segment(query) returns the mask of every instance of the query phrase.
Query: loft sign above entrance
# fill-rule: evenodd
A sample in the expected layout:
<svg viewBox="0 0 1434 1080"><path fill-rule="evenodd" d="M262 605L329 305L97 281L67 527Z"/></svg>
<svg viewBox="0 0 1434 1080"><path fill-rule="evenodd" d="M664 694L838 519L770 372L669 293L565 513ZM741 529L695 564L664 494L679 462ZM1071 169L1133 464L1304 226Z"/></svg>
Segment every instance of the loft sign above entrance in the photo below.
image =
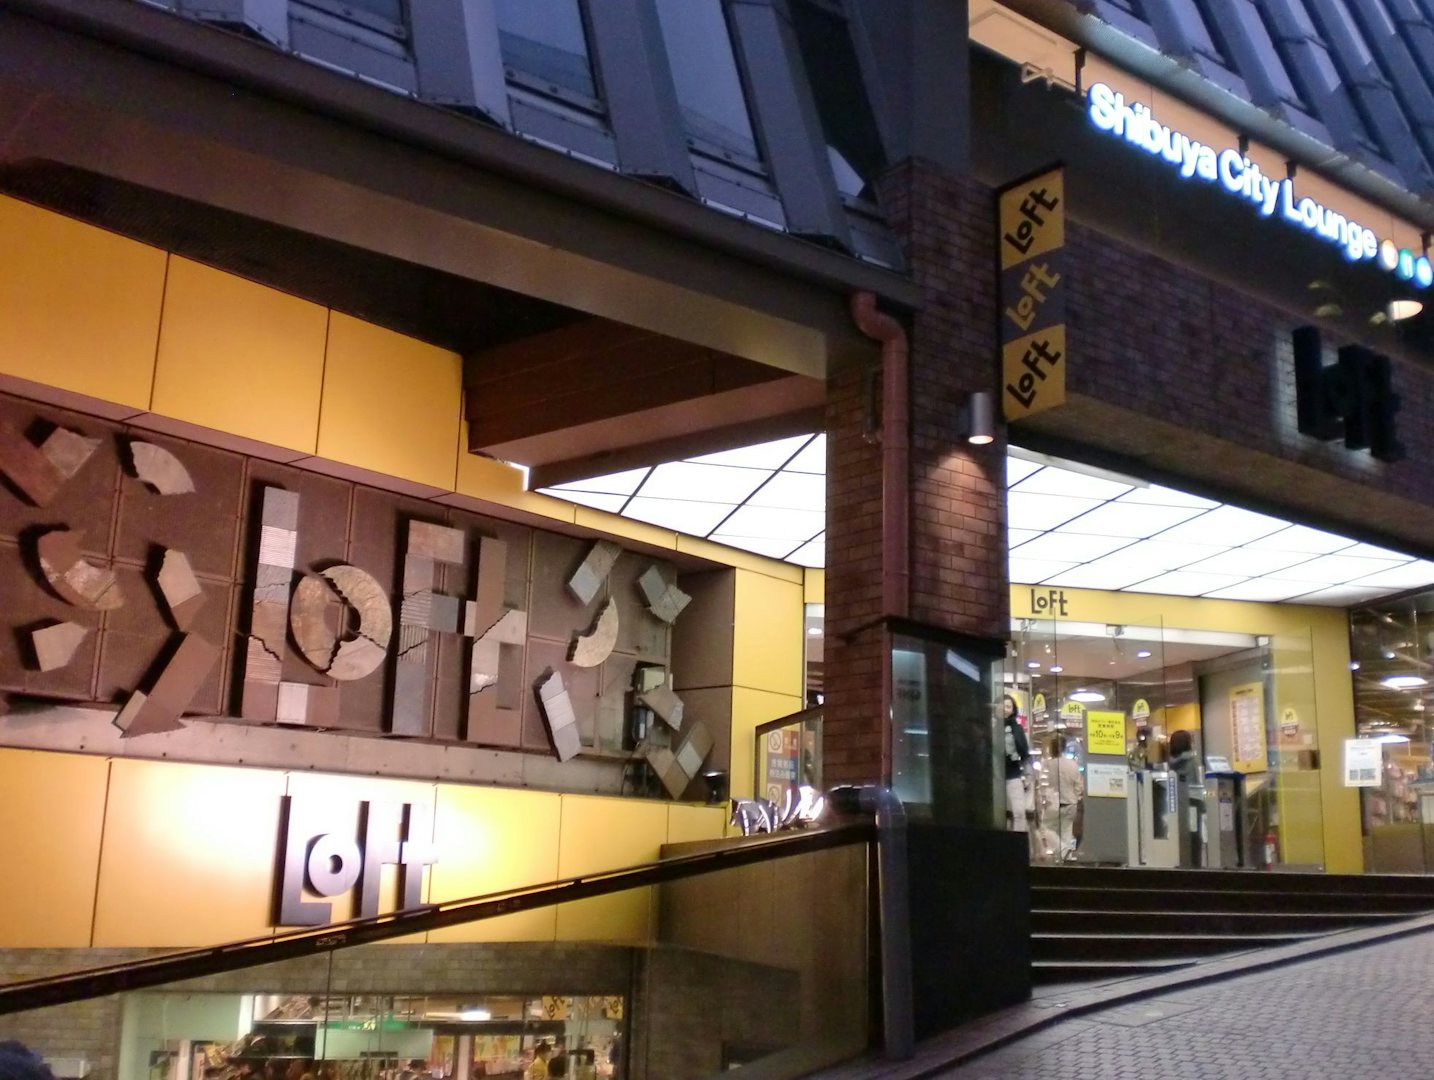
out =
<svg viewBox="0 0 1434 1080"><path fill-rule="evenodd" d="M1391 239L1380 240L1372 229L1324 205L1309 196L1299 197L1293 178L1276 179L1265 175L1258 164L1238 148L1217 148L1203 144L1158 121L1149 107L1140 102L1128 102L1124 95L1103 83L1094 83L1087 93L1087 112L1093 127L1168 163L1182 179L1215 184L1229 196L1249 202L1262 217L1274 219L1340 248L1345 259L1353 263L1376 261L1381 268L1425 290L1434 284L1434 268L1429 258L1399 247Z"/></svg>
<svg viewBox="0 0 1434 1080"><path fill-rule="evenodd" d="M318 926L334 921L333 899L352 897L352 911L339 913L338 919L376 917L382 910L405 910L421 906L424 870L439 860L433 841L430 808L416 802L358 801L336 813L333 801L313 797L285 796L283 808L274 917L276 926ZM383 898L384 867L397 868L397 898Z"/></svg>

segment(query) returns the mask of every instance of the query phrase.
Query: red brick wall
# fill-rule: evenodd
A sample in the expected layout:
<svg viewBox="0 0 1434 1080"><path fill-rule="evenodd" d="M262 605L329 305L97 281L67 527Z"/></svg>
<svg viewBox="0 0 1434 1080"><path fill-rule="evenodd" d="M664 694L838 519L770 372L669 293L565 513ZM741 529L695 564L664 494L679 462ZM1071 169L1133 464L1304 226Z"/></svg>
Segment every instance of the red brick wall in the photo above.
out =
<svg viewBox="0 0 1434 1080"><path fill-rule="evenodd" d="M908 162L892 172L883 183L882 201L892 228L902 237L912 272L925 292L925 306L909 323L911 417L909 618L937 629L1004 640L1008 633L1008 596L1005 580L1004 443L972 448L965 441L960 418L971 391L996 389L993 196L987 188L922 162ZM889 769L882 676L890 646L885 631L874 624L881 612L881 448L867 437L869 384L864 373L844 373L830 381L827 410L828 456L827 617L824 760L829 782L885 779Z"/></svg>
<svg viewBox="0 0 1434 1080"><path fill-rule="evenodd" d="M881 512L881 447L867 430L870 398L868 374L853 370L830 379L826 415L827 439L827 544L823 743L824 781L829 784L875 780L885 775L885 728L882 722L882 667L885 662L884 629L877 620L881 614L882 517Z"/></svg>

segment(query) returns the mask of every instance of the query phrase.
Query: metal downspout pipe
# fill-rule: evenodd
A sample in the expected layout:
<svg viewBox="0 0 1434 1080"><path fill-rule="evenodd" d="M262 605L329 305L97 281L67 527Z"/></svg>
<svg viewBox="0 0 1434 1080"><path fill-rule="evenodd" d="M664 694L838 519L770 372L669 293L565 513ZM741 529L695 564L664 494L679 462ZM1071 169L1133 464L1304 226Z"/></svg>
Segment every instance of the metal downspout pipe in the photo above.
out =
<svg viewBox="0 0 1434 1080"><path fill-rule="evenodd" d="M910 430L908 340L904 327L898 320L878 310L875 295L870 292L858 292L851 295L850 307L853 320L861 333L881 343L882 384L881 437L882 451L882 616L906 618L909 613L910 567L909 522L909 484Z"/></svg>
<svg viewBox="0 0 1434 1080"><path fill-rule="evenodd" d="M907 1060L914 1054L914 1031L909 890L905 816L903 804L889 788L876 785L841 785L830 790L827 803L839 812L875 815L877 839L878 901L884 1052L889 1060Z"/></svg>

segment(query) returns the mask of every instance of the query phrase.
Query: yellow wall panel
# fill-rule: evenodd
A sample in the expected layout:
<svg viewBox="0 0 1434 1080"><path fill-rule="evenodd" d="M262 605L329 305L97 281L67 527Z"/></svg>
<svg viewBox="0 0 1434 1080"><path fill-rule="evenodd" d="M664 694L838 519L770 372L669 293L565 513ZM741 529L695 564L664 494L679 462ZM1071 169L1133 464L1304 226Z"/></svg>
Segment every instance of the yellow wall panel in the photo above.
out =
<svg viewBox="0 0 1434 1080"><path fill-rule="evenodd" d="M495 788L440 785L434 835L440 851L440 860L430 872L430 902L439 903L482 895L517 886L548 882L559 877L559 847L561 796L551 793ZM435 930L428 935L431 942L514 941L553 941L556 934L557 908L549 907L472 924Z"/></svg>
<svg viewBox="0 0 1434 1080"><path fill-rule="evenodd" d="M520 509L543 516L570 523L575 520L577 505L551 497L532 493L524 489L525 477L523 471L511 465L470 453L467 449L467 420L460 422L455 491L459 494Z"/></svg>
<svg viewBox="0 0 1434 1080"><path fill-rule="evenodd" d="M567 795L563 797L558 877L567 878L657 860L668 833L667 803ZM637 943L648 941L654 929L652 888L644 888L559 906L557 913L557 939Z"/></svg>
<svg viewBox="0 0 1434 1080"><path fill-rule="evenodd" d="M800 582L787 582L740 569L736 570L734 663L733 681L736 686L801 696L804 689L804 617L803 588Z"/></svg>
<svg viewBox="0 0 1434 1080"><path fill-rule="evenodd" d="M165 273L165 252L9 198L0 197L0 366L0 372L143 410L149 406Z"/></svg>
<svg viewBox="0 0 1434 1080"><path fill-rule="evenodd" d="M737 686L732 690L732 751L730 781L732 798L749 798L753 796L755 761L755 730L758 725L802 709L803 697L795 695L784 695Z"/></svg>
<svg viewBox="0 0 1434 1080"><path fill-rule="evenodd" d="M317 450L318 456L446 490L454 489L461 401L461 358L456 354L333 311L330 320Z"/></svg>
<svg viewBox="0 0 1434 1080"><path fill-rule="evenodd" d="M428 830L417 837L423 841L431 840L435 811L435 784L431 782L303 772L286 773L287 791L303 818L291 818L291 828L304 829L306 838L328 833L358 836L361 802L400 804L412 803L428 817ZM331 906L331 921L343 921L362 916L358 886L343 896L323 897L302 893L303 900L327 903ZM390 912L400 908L400 869L391 864L380 867L379 914ZM391 939L391 943L424 943L425 935L417 934ZM425 874L421 898L426 900L431 886L432 868Z"/></svg>
<svg viewBox="0 0 1434 1080"><path fill-rule="evenodd" d="M680 552L712 561L719 564L742 568L784 581L799 583L803 580L803 568L705 539L678 533L676 537L676 549Z"/></svg>
<svg viewBox="0 0 1434 1080"><path fill-rule="evenodd" d="M670 530L579 505L575 510L575 520L578 525L608 533L617 538L627 539L656 547L676 550L677 534Z"/></svg>
<svg viewBox="0 0 1434 1080"><path fill-rule="evenodd" d="M668 807L668 818L667 843L673 844L722 838L729 815L726 806L713 807L671 803Z"/></svg>
<svg viewBox="0 0 1434 1080"><path fill-rule="evenodd" d="M89 756L5 749L0 754L0 861L6 886L0 890L0 947L30 948L51 947L83 948L90 945L108 760Z"/></svg>
<svg viewBox="0 0 1434 1080"><path fill-rule="evenodd" d="M824 568L805 568L804 573L804 601L809 604L824 604L826 581Z"/></svg>
<svg viewBox="0 0 1434 1080"><path fill-rule="evenodd" d="M93 940L96 947L178 947L225 942L266 933L269 927L280 805L285 779L283 772L179 765L163 762L116 759L112 763Z"/></svg>
<svg viewBox="0 0 1434 1080"><path fill-rule="evenodd" d="M316 452L328 311L320 306L176 256L171 259L165 294L151 411L281 447L312 453Z"/></svg>

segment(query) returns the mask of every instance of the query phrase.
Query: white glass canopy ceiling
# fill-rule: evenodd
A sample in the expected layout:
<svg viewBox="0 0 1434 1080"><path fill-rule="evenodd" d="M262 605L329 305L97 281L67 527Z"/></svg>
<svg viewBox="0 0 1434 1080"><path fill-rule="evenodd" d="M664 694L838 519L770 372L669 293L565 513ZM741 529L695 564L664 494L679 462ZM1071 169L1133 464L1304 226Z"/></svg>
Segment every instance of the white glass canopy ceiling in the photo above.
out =
<svg viewBox="0 0 1434 1080"><path fill-rule="evenodd" d="M1193 597L1348 606L1434 583L1434 562L1125 476L1012 448L1007 461L1010 576L1012 582ZM801 436L546 488L545 494L804 566L824 566L825 482L825 436Z"/></svg>

